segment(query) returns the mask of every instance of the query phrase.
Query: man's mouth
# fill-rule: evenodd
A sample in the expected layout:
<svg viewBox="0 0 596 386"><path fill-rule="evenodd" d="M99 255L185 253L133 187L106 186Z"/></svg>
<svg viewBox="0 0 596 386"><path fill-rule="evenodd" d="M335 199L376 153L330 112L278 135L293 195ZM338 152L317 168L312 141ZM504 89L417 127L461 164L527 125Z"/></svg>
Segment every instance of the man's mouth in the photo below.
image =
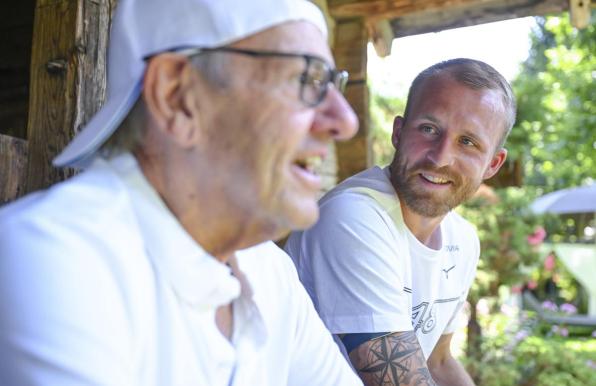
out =
<svg viewBox="0 0 596 386"><path fill-rule="evenodd" d="M437 176L432 175L424 173L420 173L420 176L424 179L434 184L442 185L446 185L451 183L451 181L450 180L443 177Z"/></svg>
<svg viewBox="0 0 596 386"><path fill-rule="evenodd" d="M321 165L323 161L321 157L319 156L310 156L305 158L296 160L294 163L296 165L300 168L304 170L314 174L316 170L318 170Z"/></svg>
<svg viewBox="0 0 596 386"><path fill-rule="evenodd" d="M296 158L292 164L293 174L301 184L311 190L320 190L322 181L321 178L317 173L323 161L323 155L312 155Z"/></svg>

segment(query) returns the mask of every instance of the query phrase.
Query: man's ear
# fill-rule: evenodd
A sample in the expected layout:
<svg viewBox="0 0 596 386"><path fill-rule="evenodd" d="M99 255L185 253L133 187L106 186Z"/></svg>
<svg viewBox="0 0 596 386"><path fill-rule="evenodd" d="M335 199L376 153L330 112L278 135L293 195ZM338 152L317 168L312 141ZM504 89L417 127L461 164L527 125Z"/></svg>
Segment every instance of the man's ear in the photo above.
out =
<svg viewBox="0 0 596 386"><path fill-rule="evenodd" d="M405 119L401 116L396 116L393 123L393 129L391 138L393 146L397 149L399 138L405 122Z"/></svg>
<svg viewBox="0 0 596 386"><path fill-rule="evenodd" d="M485 171L483 176L483 180L489 179L496 174L501 167L505 161L507 156L507 150L504 148L500 148L495 154L492 158L488 167Z"/></svg>
<svg viewBox="0 0 596 386"><path fill-rule="evenodd" d="M173 141L184 147L191 147L198 134L198 130L196 126L198 113L196 97L193 92L193 80L192 67L189 60L185 56L172 53L164 53L151 58L148 63L143 83L143 96L148 114L154 126L164 134L169 135Z"/></svg>

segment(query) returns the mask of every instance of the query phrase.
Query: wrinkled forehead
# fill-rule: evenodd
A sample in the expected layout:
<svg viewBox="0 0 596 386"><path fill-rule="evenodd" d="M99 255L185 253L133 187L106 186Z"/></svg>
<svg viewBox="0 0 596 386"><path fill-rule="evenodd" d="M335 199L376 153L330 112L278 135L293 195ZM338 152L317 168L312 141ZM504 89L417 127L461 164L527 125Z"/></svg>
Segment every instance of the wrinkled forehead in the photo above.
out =
<svg viewBox="0 0 596 386"><path fill-rule="evenodd" d="M261 50L267 50L283 52L306 54L318 56L324 59L330 64L334 63L325 35L317 25L305 20L298 21L290 21L279 24L237 41L230 45L234 47Z"/></svg>

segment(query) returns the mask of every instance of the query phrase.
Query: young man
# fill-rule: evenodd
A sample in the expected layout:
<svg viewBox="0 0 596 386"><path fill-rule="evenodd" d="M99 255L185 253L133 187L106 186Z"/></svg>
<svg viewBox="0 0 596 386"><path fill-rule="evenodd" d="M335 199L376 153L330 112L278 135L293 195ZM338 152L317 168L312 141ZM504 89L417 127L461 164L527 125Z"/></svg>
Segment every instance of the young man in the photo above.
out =
<svg viewBox="0 0 596 386"><path fill-rule="evenodd" d="M312 229L292 234L286 246L321 317L346 353L366 385L473 385L472 381L460 364L450 354L450 341L457 324L457 314L464 303L474 277L479 254L479 241L472 226L451 210L474 194L481 182L497 173L507 156L503 144L515 120L515 103L511 89L503 77L485 63L468 59L456 59L434 65L417 76L410 89L405 115L395 117L392 140L396 153L390 166L383 169L375 167L346 180L326 195L320 202L321 219Z"/></svg>
<svg viewBox="0 0 596 386"><path fill-rule="evenodd" d="M356 118L340 91L347 74L336 71L326 41L324 20L319 10L307 1L119 0L110 40L108 81L109 95L104 107L56 159L54 164L84 166L86 171L44 192L35 193L0 210L0 385L216 386L237 385L361 385L315 312L289 258L273 244L262 242L310 225L319 217L316 199L320 179L311 172L311 161L324 157L329 140L350 138L356 131Z"/></svg>

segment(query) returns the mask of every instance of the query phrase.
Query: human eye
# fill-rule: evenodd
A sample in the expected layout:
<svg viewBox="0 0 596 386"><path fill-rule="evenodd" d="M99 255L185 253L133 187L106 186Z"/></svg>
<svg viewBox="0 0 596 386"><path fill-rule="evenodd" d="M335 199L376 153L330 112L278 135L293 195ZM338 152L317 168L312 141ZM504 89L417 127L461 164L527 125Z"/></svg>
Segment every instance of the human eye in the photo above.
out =
<svg viewBox="0 0 596 386"><path fill-rule="evenodd" d="M307 85L316 86L314 87L319 87L326 83L327 79L328 73L327 69L324 64L317 61L313 61L309 66L305 72L303 76L303 82Z"/></svg>
<svg viewBox="0 0 596 386"><path fill-rule="evenodd" d="M475 147L476 145L475 141L472 139L468 137L463 137L460 139L460 143L465 146Z"/></svg>
<svg viewBox="0 0 596 386"><path fill-rule="evenodd" d="M427 134L433 135L438 134L438 130L434 127L430 125L428 125L424 124L420 126L419 129L422 133Z"/></svg>
<svg viewBox="0 0 596 386"><path fill-rule="evenodd" d="M323 61L312 58L307 63L307 67L301 78L302 87L301 90L301 94L303 101L310 105L316 105L324 98L330 77L330 73L329 69Z"/></svg>

